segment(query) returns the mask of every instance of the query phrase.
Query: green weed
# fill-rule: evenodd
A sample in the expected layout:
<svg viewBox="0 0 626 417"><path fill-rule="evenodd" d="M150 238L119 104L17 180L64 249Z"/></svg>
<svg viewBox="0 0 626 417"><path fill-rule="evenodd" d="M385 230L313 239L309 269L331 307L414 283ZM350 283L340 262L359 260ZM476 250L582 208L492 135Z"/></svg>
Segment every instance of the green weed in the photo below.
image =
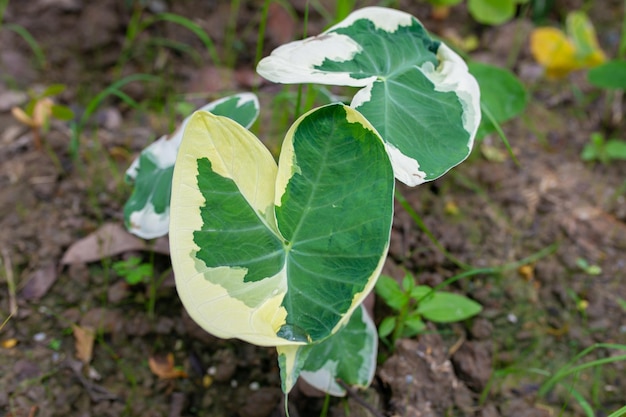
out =
<svg viewBox="0 0 626 417"><path fill-rule="evenodd" d="M437 323L451 323L465 320L479 313L482 308L478 303L464 296L442 291L435 291L430 287L422 285L416 285L413 276L406 274L400 286L395 279L384 275L379 277L375 289L376 293L398 314L383 319L378 330L380 338L392 349L399 338L412 337L426 330L425 319Z"/></svg>
<svg viewBox="0 0 626 417"><path fill-rule="evenodd" d="M113 262L111 266L117 275L124 278L129 285L145 284L147 286L149 295L146 304L146 309L149 317L154 319L157 294L158 289L171 271L168 269L157 276L154 266L154 252L150 252L150 258L149 262L144 262L140 257L131 257L125 260Z"/></svg>
<svg viewBox="0 0 626 417"><path fill-rule="evenodd" d="M604 164L606 164L614 160L626 160L626 141L618 139L605 139L603 134L596 132L591 135L590 142L586 144L581 154L581 159L585 161L598 161Z"/></svg>

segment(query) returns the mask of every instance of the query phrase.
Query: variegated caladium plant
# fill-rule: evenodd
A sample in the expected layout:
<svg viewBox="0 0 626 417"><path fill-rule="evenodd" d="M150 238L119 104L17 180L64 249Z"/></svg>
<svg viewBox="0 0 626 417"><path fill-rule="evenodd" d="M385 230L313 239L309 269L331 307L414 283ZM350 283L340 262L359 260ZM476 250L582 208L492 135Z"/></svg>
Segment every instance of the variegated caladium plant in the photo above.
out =
<svg viewBox="0 0 626 417"><path fill-rule="evenodd" d="M257 345L277 347L284 391L288 392L303 369L315 386L338 392L334 379L339 371L347 383L366 386L373 373L376 351L376 332L359 305L373 287L386 257L393 213L394 176L383 142L373 126L357 111L343 104L331 104L302 115L287 132L277 165L267 148L250 132L230 119L205 112L196 112L187 124L174 169L171 205L170 246L178 293L191 317L207 331L222 338L238 338ZM361 351L348 368L338 366L342 355L352 356ZM325 352L331 355L320 359L314 352ZM348 351L341 349L343 345L352 347ZM351 341L356 331L360 336Z"/></svg>
<svg viewBox="0 0 626 417"><path fill-rule="evenodd" d="M189 116L173 134L163 136L143 150L137 159L136 158L126 172L126 181L134 184L134 189L124 208L124 218L127 229L132 233L144 239L151 239L166 235L168 233L172 175L177 154L182 138L184 129L189 120ZM250 127L258 117L259 111L259 105L258 98L253 93L242 93L220 99L205 105L201 109L233 119L246 128Z"/></svg>
<svg viewBox="0 0 626 417"><path fill-rule="evenodd" d="M419 21L409 14L388 8L368 7L354 12L342 21L319 35L280 46L258 63L257 72L268 80L279 83L311 83L362 87L352 99L351 106L363 114L379 132L385 142L397 179L411 186L438 178L469 155L480 121L480 97L478 85L462 59L443 43L432 39Z"/></svg>
<svg viewBox="0 0 626 417"><path fill-rule="evenodd" d="M237 338L257 345L277 347L283 392L289 392L299 376L328 393L341 396L345 391L337 381L367 387L374 373L378 338L372 322L361 304L376 283L386 256L392 224L395 177L411 186L438 178L469 155L480 120L479 87L460 57L443 44L430 38L418 20L406 13L384 8L368 8L355 12L319 36L282 46L258 64L259 73L272 81L288 83L320 83L363 87L348 105L332 104L309 111L296 120L285 136L278 162L252 133L230 119L204 111L196 112L186 125L174 169L171 200L170 247L178 294L191 317L207 331L221 338Z"/></svg>

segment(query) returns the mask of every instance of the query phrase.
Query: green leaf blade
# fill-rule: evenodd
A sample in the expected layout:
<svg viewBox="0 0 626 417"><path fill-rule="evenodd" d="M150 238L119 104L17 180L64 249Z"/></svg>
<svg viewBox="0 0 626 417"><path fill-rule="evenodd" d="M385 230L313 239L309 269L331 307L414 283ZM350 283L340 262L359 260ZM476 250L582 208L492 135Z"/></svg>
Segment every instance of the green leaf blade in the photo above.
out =
<svg viewBox="0 0 626 417"><path fill-rule="evenodd" d="M202 229L194 232L194 241L200 248L196 255L209 268L225 266L245 269L244 282L257 281L277 274L283 267L285 258L281 239L269 229L246 200L232 179L222 177L213 171L209 159L203 158L198 160L197 185L207 199L201 210L203 224Z"/></svg>
<svg viewBox="0 0 626 417"><path fill-rule="evenodd" d="M482 310L482 306L476 302L464 296L446 292L435 292L433 295L423 300L419 305L417 311L421 315L428 320L439 323L449 323L464 320L477 314Z"/></svg>
<svg viewBox="0 0 626 417"><path fill-rule="evenodd" d="M288 243L287 268L289 288L283 303L288 312L287 325L298 326L314 341L328 337L358 302L373 286L388 244L393 208L393 174L382 141L366 120L357 112L343 105L330 105L308 114L294 125L283 148L295 155L290 161L281 157L279 172L286 180L285 184L278 185L276 215L279 230Z"/></svg>
<svg viewBox="0 0 626 417"><path fill-rule="evenodd" d="M495 122L501 124L521 114L526 108L528 101L528 94L525 88L518 78L508 70L484 63L477 62L473 62L468 65L470 73L474 76L480 86L481 94L481 104L493 117L493 121L488 118L482 118L476 137L481 138L496 130Z"/></svg>
<svg viewBox="0 0 626 417"><path fill-rule="evenodd" d="M597 87L602 88L622 90L626 90L626 60L612 60L593 68L588 71L588 79L590 83Z"/></svg>

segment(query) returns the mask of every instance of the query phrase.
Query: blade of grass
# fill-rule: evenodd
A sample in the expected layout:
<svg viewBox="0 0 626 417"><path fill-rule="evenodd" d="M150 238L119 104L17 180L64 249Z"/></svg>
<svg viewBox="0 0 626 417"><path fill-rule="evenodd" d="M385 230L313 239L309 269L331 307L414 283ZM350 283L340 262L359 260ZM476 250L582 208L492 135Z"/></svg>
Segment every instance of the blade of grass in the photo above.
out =
<svg viewBox="0 0 626 417"><path fill-rule="evenodd" d="M6 10L8 6L9 0L0 0L0 28L2 27L4 15Z"/></svg>
<svg viewBox="0 0 626 417"><path fill-rule="evenodd" d="M182 16L166 12L164 13L160 13L145 20L141 26L140 31L144 30L157 22L166 21L177 24L187 29L196 35L203 43L215 66L220 66L221 64L215 47L212 41L204 29L194 22Z"/></svg>
<svg viewBox="0 0 626 417"><path fill-rule="evenodd" d="M340 0L336 2L335 22L340 22L350 14L353 10L355 6L356 0Z"/></svg>
<svg viewBox="0 0 626 417"><path fill-rule="evenodd" d="M555 252L558 248L558 244L555 243L529 256L518 261L508 263L500 266L481 268L475 268L453 276L434 287L417 302L419 302L428 297L435 292L461 279L479 274L486 275L501 273L515 269L525 265L531 264Z"/></svg>
<svg viewBox="0 0 626 417"><path fill-rule="evenodd" d="M148 40L148 44L159 46L166 48L171 49L180 53L189 55L196 65L202 65L202 58L200 54L194 49L188 45L182 42L178 42L170 39L158 37L153 37Z"/></svg>
<svg viewBox="0 0 626 417"><path fill-rule="evenodd" d="M116 96L132 106L139 106L135 101L120 90L124 86L132 82L140 81L147 82L159 79L157 76L146 74L132 74L113 83L95 96L87 105L84 112L81 116L77 123L71 125L72 136L70 142L70 153L73 160L78 161L78 152L80 144L80 136L87 122L104 100L111 95Z"/></svg>
<svg viewBox="0 0 626 417"><path fill-rule="evenodd" d="M225 59L227 68L233 68L235 64L236 57L236 53L233 49L235 38L237 26L237 22L240 8L240 0L234 0L230 2L230 10L229 14L226 28L226 32L224 42L224 50L226 55Z"/></svg>
<svg viewBox="0 0 626 417"><path fill-rule="evenodd" d="M301 102L302 98L303 84L299 84L298 86L296 102L296 106L294 114L294 119L297 119L301 114ZM302 39L305 39L308 35L308 29L309 7L309 1L307 1L305 7L303 22L303 30Z"/></svg>
<svg viewBox="0 0 626 417"><path fill-rule="evenodd" d="M148 74L132 74L113 83L95 96L88 104L84 112L79 121L81 127L85 125L87 121L93 114L104 100L111 95L117 95L121 88L132 82L140 81L147 82L157 80L159 77ZM126 96L131 100L130 97Z"/></svg>
<svg viewBox="0 0 626 417"><path fill-rule="evenodd" d="M39 44L35 39L30 33L30 32L23 27L19 25L13 24L6 24L5 28L14 32L20 36L29 46L33 52L36 62L38 68L43 69L46 67L47 63L43 50Z"/></svg>
<svg viewBox="0 0 626 417"><path fill-rule="evenodd" d="M258 31L257 40L257 45L255 59L255 67L261 59L263 54L264 41L267 24L268 17L269 7L271 0L265 0L263 6L261 13L261 18Z"/></svg>
<svg viewBox="0 0 626 417"><path fill-rule="evenodd" d="M626 355L622 355L599 359L588 362L574 367L573 364L595 350L603 348L606 349L614 349L626 351L626 345L607 343L596 343L580 352L550 378L545 381L538 390L538 396L544 396L560 381L569 375L592 367L620 361L622 360L626 360Z"/></svg>
<svg viewBox="0 0 626 417"><path fill-rule="evenodd" d="M608 417L622 417L626 416L626 405L622 407L609 415Z"/></svg>
<svg viewBox="0 0 626 417"><path fill-rule="evenodd" d="M622 16L622 36L620 37L619 44L618 55L616 55L620 58L626 58L626 0L624 0L624 7L621 9L624 10L624 16Z"/></svg>
<svg viewBox="0 0 626 417"><path fill-rule="evenodd" d="M589 403L582 395L582 394L572 387L570 385L569 389L569 393L570 393L572 397L574 397L585 413L587 417L595 417L595 413L592 407Z"/></svg>

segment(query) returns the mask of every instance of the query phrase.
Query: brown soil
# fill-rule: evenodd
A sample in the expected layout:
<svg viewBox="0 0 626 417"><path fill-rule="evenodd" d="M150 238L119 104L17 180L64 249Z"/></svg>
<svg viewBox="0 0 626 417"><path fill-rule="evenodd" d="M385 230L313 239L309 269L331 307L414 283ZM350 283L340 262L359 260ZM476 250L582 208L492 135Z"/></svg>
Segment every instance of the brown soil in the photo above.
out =
<svg viewBox="0 0 626 417"><path fill-rule="evenodd" d="M234 61L218 69L198 39L187 30L170 23L155 24L135 41L125 64L118 68L132 11L128 1L34 0L10 2L3 21L25 27L42 46L47 61L41 69L23 39L5 27L0 29L0 319L17 310L0 329L0 416L224 416L263 417L284 415L275 351L232 340L219 340L201 331L186 315L174 291L165 247L153 255L142 241L130 239L118 228L129 189L123 182L123 172L137 152L176 123L173 101L201 102L258 85L266 119L259 132L272 149L281 121L268 113L286 104L281 88L262 82L252 73L262 1L241 2L234 42L226 49L230 2L146 2L154 13L162 7L200 23L215 42L220 56ZM626 405L626 361L622 361L574 374L544 396L537 395L541 383L584 349L598 343L626 343L626 163L583 163L579 154L593 131L624 138L626 131L616 99L590 87L581 73L560 81L544 81L529 56L523 35L521 52L511 56L512 47L532 25L524 19L495 28L480 27L470 19L464 6L455 7L445 21L432 21L427 4L402 1L400 8L414 14L436 33L478 34L482 43L474 58L503 65L510 64L531 90L532 100L524 116L504 126L520 166L515 165L496 136L484 139L469 160L441 179L415 189L399 188L448 253L477 268L505 265L549 248L544 257L521 268L479 274L457 282L447 289L468 295L483 305L483 313L466 323L433 327L425 335L400 341L394 353L381 349L381 363L372 387L346 399L332 399L329 416L369 416L359 401L366 401L383 416L581 416L585 413L569 392L577 389L600 417ZM122 90L143 106L135 110L124 101L110 99L91 117L80 139L79 158L72 158L69 151L71 133L65 123L54 123L44 137L47 149L35 149L32 133L18 124L8 110L25 99L21 92L58 82L68 87L59 99L81 115L90 99L114 81L133 73L158 74L160 84L130 84ZM420 283L434 286L461 271L421 232L409 214L397 205L386 273L400 279L409 269ZM140 255L165 278L158 291L154 318L147 312L148 287L127 285L111 268L112 262ZM293 1L293 15L273 2L264 54L281 43L300 36L305 1ZM611 54L619 38L622 1L606 1L590 10L604 48ZM319 416L324 402L299 384L290 396L291 416ZM105 224L117 243L100 254L77 242ZM625 354L616 349L598 348L582 362ZM158 46L157 38L189 44L193 53ZM320 32L324 19L313 10L308 33ZM557 2L551 19L582 2ZM580 266L581 258L602 271L595 276ZM378 302L377 321L389 312ZM62 258L73 244L75 259ZM95 338L92 352L88 351L90 330Z"/></svg>

